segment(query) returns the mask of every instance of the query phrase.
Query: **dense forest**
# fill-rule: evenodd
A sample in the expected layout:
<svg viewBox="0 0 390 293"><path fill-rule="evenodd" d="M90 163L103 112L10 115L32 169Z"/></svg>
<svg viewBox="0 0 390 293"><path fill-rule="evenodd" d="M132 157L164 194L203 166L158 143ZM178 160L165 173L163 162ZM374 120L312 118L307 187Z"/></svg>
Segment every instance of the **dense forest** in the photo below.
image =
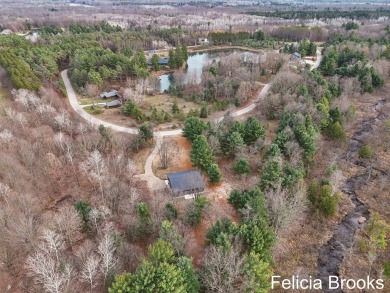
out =
<svg viewBox="0 0 390 293"><path fill-rule="evenodd" d="M1 50L7 50L7 54L1 54L0 63L9 73L16 88L24 88L37 90L40 86L39 79L50 80L62 69L72 66L71 77L76 87L81 88L88 83L99 85L104 81L124 78L126 76L143 77L148 76L146 60L143 53L140 49L151 49L154 43L161 42L167 44L177 39L175 35L180 36L184 31L167 29L158 31L125 31L104 23L99 26L70 25L68 33L58 33L57 29L44 27L42 36L37 44L33 44L21 37L13 35L0 35L0 46Z"/></svg>
<svg viewBox="0 0 390 293"><path fill-rule="evenodd" d="M231 45L246 46L254 48L267 48L272 47L277 45L276 39L273 38L265 34L262 30L259 30L254 33L244 32L239 32L235 33L231 32L210 32L209 35L214 45Z"/></svg>

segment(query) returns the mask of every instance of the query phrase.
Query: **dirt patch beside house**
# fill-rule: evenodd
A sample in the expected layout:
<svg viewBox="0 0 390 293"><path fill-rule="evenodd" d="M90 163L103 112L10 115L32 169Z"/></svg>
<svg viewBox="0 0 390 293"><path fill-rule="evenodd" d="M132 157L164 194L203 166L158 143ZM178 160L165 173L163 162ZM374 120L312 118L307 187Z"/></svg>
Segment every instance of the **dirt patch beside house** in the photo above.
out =
<svg viewBox="0 0 390 293"><path fill-rule="evenodd" d="M164 140L172 141L178 145L178 149L167 169L162 169L158 153L153 162L153 173L161 179L165 180L168 173L172 173L177 172L190 170L194 169L191 162L189 155L191 150L191 143L185 138L181 136L175 137L165 137Z"/></svg>

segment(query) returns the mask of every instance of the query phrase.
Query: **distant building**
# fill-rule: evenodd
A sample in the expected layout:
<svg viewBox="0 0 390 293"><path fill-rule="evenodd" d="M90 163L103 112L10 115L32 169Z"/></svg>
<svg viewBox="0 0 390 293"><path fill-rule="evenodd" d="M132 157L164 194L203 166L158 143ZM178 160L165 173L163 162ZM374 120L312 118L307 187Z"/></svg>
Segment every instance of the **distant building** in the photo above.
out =
<svg viewBox="0 0 390 293"><path fill-rule="evenodd" d="M120 98L120 96L117 90L112 90L109 92L103 92L99 95L101 99L105 99Z"/></svg>
<svg viewBox="0 0 390 293"><path fill-rule="evenodd" d="M300 61L301 59L301 54L297 52L295 52L291 55L290 59L294 61Z"/></svg>
<svg viewBox="0 0 390 293"><path fill-rule="evenodd" d="M208 40L207 37L203 36L198 39L198 43L201 45L206 44L208 44Z"/></svg>
<svg viewBox="0 0 390 293"><path fill-rule="evenodd" d="M109 103L108 101L104 107L107 109L110 108L120 107L121 106L121 102L119 100L115 100L110 102Z"/></svg>
<svg viewBox="0 0 390 293"><path fill-rule="evenodd" d="M169 63L169 58L165 58L167 57L159 59L159 65L168 65ZM148 64L148 65L152 65L152 63L149 59Z"/></svg>
<svg viewBox="0 0 390 293"><path fill-rule="evenodd" d="M162 65L168 65L169 61L169 59L167 58L163 58L159 59L159 64Z"/></svg>
<svg viewBox="0 0 390 293"><path fill-rule="evenodd" d="M148 59L153 58L151 57L155 54L157 54L157 50L149 50L148 53L147 57Z"/></svg>
<svg viewBox="0 0 390 293"><path fill-rule="evenodd" d="M205 187L205 183L203 177L198 171L194 170L185 171L175 173L171 173L167 174L169 186L174 196L182 196L190 194L198 193L203 192Z"/></svg>

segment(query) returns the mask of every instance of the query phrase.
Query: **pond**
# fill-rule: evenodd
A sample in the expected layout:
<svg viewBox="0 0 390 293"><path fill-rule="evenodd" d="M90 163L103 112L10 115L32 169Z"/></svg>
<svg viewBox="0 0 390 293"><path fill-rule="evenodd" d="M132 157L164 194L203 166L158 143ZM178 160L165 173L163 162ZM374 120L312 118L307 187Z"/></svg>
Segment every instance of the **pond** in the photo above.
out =
<svg viewBox="0 0 390 293"><path fill-rule="evenodd" d="M213 51L202 53L195 53L190 55L187 62L187 68L184 73L184 79L183 83L186 84L190 80L195 83L200 83L203 69L204 65L211 63L220 61L221 59L235 55L239 56L243 61L251 61L258 64L261 55L254 53L245 51L231 50L228 51ZM160 84L159 87L161 92L167 91L170 86L174 87L173 73L168 74L164 74L159 76L159 80Z"/></svg>

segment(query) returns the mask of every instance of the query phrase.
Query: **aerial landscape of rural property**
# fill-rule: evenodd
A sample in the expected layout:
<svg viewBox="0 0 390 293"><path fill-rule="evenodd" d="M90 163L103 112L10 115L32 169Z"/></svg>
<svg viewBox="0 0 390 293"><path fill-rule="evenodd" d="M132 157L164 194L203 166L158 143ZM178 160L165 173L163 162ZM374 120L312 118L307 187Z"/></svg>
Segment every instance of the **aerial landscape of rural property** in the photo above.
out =
<svg viewBox="0 0 390 293"><path fill-rule="evenodd" d="M390 293L390 0L259 0L137 0L0 0L0 293L159 293L374 292Z"/></svg>

